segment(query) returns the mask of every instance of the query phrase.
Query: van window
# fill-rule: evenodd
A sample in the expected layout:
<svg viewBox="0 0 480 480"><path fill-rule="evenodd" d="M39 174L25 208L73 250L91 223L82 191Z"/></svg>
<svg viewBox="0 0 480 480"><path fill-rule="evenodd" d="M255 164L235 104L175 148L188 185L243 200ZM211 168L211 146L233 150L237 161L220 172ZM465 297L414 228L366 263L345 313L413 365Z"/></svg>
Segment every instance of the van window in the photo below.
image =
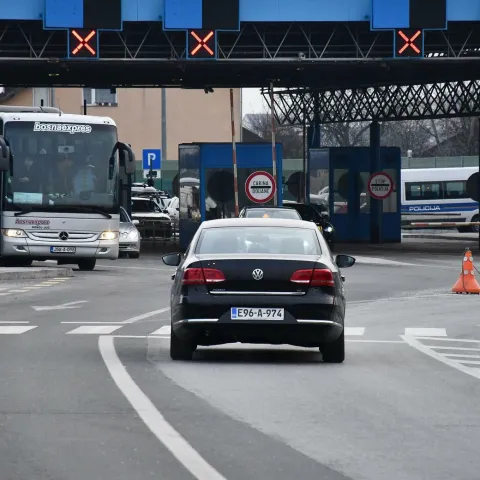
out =
<svg viewBox="0 0 480 480"><path fill-rule="evenodd" d="M411 182L409 183L405 183L405 193L407 201L412 201L425 200L423 201L439 200L443 199L443 193L442 182Z"/></svg>
<svg viewBox="0 0 480 480"><path fill-rule="evenodd" d="M466 181L448 181L444 183L445 199L458 199L469 198L469 197L466 191Z"/></svg>

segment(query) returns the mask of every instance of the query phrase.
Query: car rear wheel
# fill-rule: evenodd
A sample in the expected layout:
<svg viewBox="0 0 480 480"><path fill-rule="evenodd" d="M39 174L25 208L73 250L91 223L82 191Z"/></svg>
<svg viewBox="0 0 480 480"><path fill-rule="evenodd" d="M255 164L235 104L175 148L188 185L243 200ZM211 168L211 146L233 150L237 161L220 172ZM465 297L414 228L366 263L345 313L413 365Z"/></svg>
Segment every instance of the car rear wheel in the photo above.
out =
<svg viewBox="0 0 480 480"><path fill-rule="evenodd" d="M184 360L188 361L193 359L193 353L195 349L193 345L189 341L182 340L178 337L172 328L170 338L170 355L172 360Z"/></svg>
<svg viewBox="0 0 480 480"><path fill-rule="evenodd" d="M325 344L320 347L320 351L323 357L323 361L326 363L343 363L345 359L345 346L344 331L338 339L331 343Z"/></svg>

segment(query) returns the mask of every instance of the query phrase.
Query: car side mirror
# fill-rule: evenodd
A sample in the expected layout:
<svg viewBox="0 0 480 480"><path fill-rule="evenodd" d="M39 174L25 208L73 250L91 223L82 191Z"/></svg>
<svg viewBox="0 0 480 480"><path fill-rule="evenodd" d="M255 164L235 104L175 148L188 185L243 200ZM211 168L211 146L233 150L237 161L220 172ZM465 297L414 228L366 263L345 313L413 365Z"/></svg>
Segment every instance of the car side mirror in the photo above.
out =
<svg viewBox="0 0 480 480"><path fill-rule="evenodd" d="M137 219L133 219L132 222L133 225L138 226L140 223L141 222Z"/></svg>
<svg viewBox="0 0 480 480"><path fill-rule="evenodd" d="M163 261L165 265L174 267L178 266L181 262L182 256L180 253L171 253L173 254L169 254L162 256L162 261Z"/></svg>
<svg viewBox="0 0 480 480"><path fill-rule="evenodd" d="M355 264L356 260L354 257L347 255L339 254L338 256L337 254L335 261L336 265L340 268L347 268L351 267Z"/></svg>

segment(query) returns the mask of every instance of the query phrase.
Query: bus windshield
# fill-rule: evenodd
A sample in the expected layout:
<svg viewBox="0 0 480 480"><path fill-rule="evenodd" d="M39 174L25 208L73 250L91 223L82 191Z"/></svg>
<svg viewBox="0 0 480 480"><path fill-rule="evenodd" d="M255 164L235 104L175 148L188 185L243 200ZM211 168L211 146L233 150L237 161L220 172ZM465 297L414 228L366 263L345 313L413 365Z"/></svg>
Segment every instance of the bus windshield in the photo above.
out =
<svg viewBox="0 0 480 480"><path fill-rule="evenodd" d="M117 131L115 126L98 124L79 124L55 122L5 122L5 137L11 146L13 154L13 174L7 173L6 188L4 198L4 210L57 211L65 212L72 211L81 212L82 208L87 212L94 207L106 213L118 213L117 177L118 173L118 155L116 155L113 178L109 179L109 161L117 139Z"/></svg>

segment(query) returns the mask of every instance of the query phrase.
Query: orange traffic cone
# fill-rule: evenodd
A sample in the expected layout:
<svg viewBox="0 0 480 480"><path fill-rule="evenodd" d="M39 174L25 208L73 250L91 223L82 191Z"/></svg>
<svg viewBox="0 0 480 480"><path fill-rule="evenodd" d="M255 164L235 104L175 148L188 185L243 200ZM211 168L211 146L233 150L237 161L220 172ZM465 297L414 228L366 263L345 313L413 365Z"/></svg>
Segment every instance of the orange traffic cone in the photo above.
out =
<svg viewBox="0 0 480 480"><path fill-rule="evenodd" d="M466 249L462 263L462 271L460 274L459 278L455 284L452 288L452 292L457 293L476 294L480 294L480 285L475 277L475 269L473 263L473 257L472 253L470 249Z"/></svg>

